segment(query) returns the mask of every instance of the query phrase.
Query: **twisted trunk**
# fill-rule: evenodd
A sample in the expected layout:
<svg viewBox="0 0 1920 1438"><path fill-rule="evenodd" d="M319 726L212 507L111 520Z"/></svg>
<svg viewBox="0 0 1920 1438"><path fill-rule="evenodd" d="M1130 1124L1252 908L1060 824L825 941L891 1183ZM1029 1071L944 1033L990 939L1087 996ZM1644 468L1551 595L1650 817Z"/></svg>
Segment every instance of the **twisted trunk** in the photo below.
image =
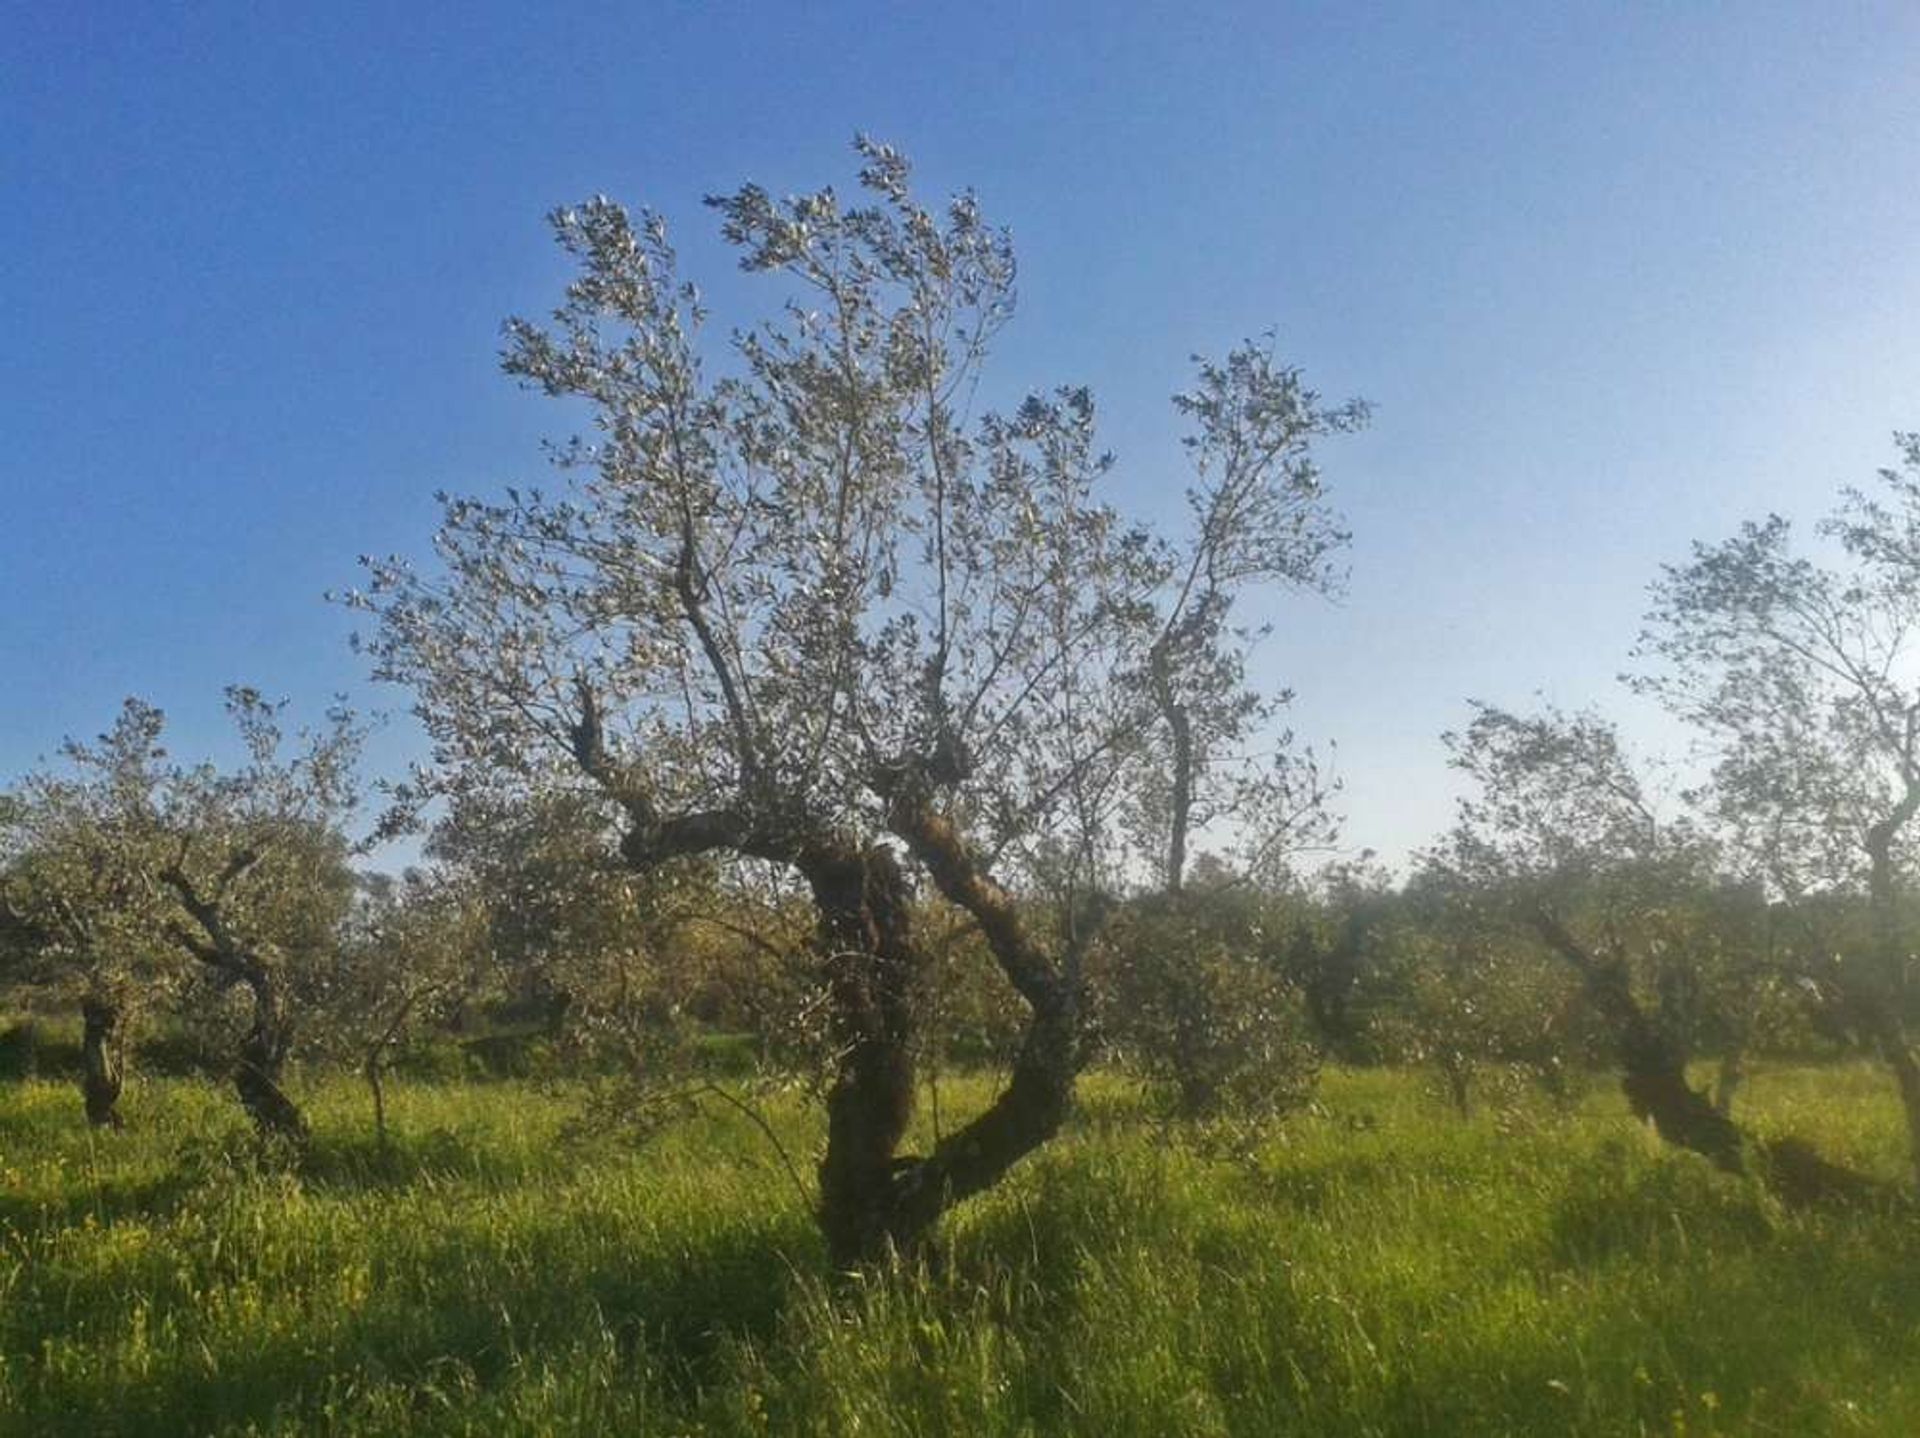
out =
<svg viewBox="0 0 1920 1438"><path fill-rule="evenodd" d="M92 1126L119 1129L124 1125L116 1106L123 1087L124 1024L122 1012L117 1004L105 998L91 996L83 1000L83 1097L88 1121Z"/></svg>
<svg viewBox="0 0 1920 1438"><path fill-rule="evenodd" d="M1742 1130L1705 1095L1692 1087L1685 1074L1686 1053L1642 1007L1632 992L1626 967L1616 958L1603 958L1587 951L1549 912L1536 912L1533 925L1548 945L1579 973L1587 997L1611 1027L1622 1070L1622 1089L1634 1114L1651 1123L1664 1141L1700 1154L1725 1171L1739 1173L1747 1171L1747 1140Z"/></svg>
<svg viewBox="0 0 1920 1438"><path fill-rule="evenodd" d="M1662 1140L1701 1155L1726 1172L1742 1174L1757 1170L1789 1203L1812 1203L1835 1199L1859 1199L1878 1192L1876 1180L1825 1159L1804 1142L1791 1138L1761 1142L1746 1133L1728 1114L1686 1080L1686 1053L1641 1006L1633 994L1625 965L1616 958L1602 958L1585 950L1551 914L1541 911L1534 915L1535 927L1549 945L1579 972L1588 998L1613 1027L1623 1072L1622 1087L1633 1113L1654 1125Z"/></svg>
<svg viewBox="0 0 1920 1438"><path fill-rule="evenodd" d="M243 984L251 996L251 1019L236 1056L234 1083L241 1104L262 1134L304 1144L309 1134L302 1114L280 1086L293 1037L292 1018L287 1014L271 962L258 943L230 928L223 898L231 884L259 864L264 852L250 847L233 853L208 894L177 864L162 871L161 878L171 888L196 927L172 926L174 937L188 951L217 974L224 985Z"/></svg>
<svg viewBox="0 0 1920 1438"><path fill-rule="evenodd" d="M643 872L671 859L720 850L787 866L803 876L812 892L839 1060L827 1100L828 1138L820 1169L819 1221L833 1264L844 1271L921 1248L946 1209L996 1182L1021 1158L1057 1132L1067 1113L1081 1055L1080 987L1072 964L1057 969L1028 936L1011 896L991 879L950 822L933 807L927 772L911 764L875 779L889 806L888 826L929 874L945 898L972 916L1005 974L1032 1010L1029 1028L1006 1087L986 1111L920 1156L899 1153L915 1104L916 993L931 960L913 929L912 886L894 851L884 844L861 844L797 821L771 804L763 815L732 807L662 817L642 790L621 783L600 743L596 714L583 691L583 718L574 735L580 764L618 795L632 823L620 846L625 862Z"/></svg>
<svg viewBox="0 0 1920 1438"><path fill-rule="evenodd" d="M941 1139L926 1157L897 1165L890 1191L895 1242L910 1247L920 1241L949 1207L996 1184L1020 1160L1053 1137L1067 1119L1084 1050L1081 991L1076 949L1070 941L1063 963L1055 963L1030 936L1013 897L989 875L950 820L933 807L925 784L910 779L889 789L889 826L926 870L942 896L973 918L1006 978L1029 1006L1028 1027L1005 1087L990 1106L967 1125Z"/></svg>
<svg viewBox="0 0 1920 1438"><path fill-rule="evenodd" d="M884 846L811 855L802 864L817 906L841 1060L827 1101L829 1142L820 1169L820 1223L834 1267L845 1270L921 1251L946 1210L993 1185L1024 1156L1053 1136L1066 1118L1079 1057L1078 996L1031 951L1009 896L981 877L945 821L922 809L911 826L916 856L926 858L942 892L980 919L990 943L1015 944L1019 987L1033 1011L1006 1087L987 1110L922 1156L899 1153L915 1104L916 989L927 970L928 954L913 932L909 882L896 857Z"/></svg>
<svg viewBox="0 0 1920 1438"><path fill-rule="evenodd" d="M239 1100L262 1134L303 1144L310 1135L302 1113L281 1087L286 1061L292 1045L293 1030L272 973L257 957L248 963L239 978L248 988L252 1001L251 1022L240 1046L233 1077Z"/></svg>

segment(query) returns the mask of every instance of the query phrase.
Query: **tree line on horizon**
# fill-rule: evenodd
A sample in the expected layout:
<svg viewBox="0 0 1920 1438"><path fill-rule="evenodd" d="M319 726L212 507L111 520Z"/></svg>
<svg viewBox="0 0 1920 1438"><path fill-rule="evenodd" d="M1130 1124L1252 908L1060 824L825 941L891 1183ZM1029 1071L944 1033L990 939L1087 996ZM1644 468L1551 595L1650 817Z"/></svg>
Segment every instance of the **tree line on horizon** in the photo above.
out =
<svg viewBox="0 0 1920 1438"><path fill-rule="evenodd" d="M717 341L659 217L597 198L550 217L575 274L553 315L506 325L506 372L590 419L589 433L555 449L558 488L445 497L431 565L372 558L354 607L374 676L409 688L433 753L388 799L378 833L424 832L424 862L396 877L355 867L361 724L343 709L289 734L283 707L244 687L227 694L245 757L227 768L170 756L160 712L141 701L0 796L0 985L34 1008L77 1008L85 1117L116 1127L131 1033L164 1016L229 1083L256 1127L297 1159L309 1130L286 1072L299 1052L361 1072L383 1136L388 1074L505 1035L532 1036L555 1071L623 1075L592 1121L647 1126L703 1101L750 1103L751 1089L713 1077L721 1039L737 1045L736 1071L811 1082L826 1112L815 1205L831 1261L845 1268L922 1248L950 1207L989 1187L1058 1132L1089 1064L1125 1064L1183 1118L1250 1123L1308 1102L1321 1061L1427 1063L1462 1113L1506 1082L1572 1095L1596 1066L1617 1069L1627 1102L1670 1143L1804 1200L1870 1185L1801 1143L1749 1134L1736 1106L1744 1062L1756 1053L1871 1053L1894 1080L1920 1166L1920 1052L1911 1033L1920 726L1920 435L1870 492L1845 491L1810 551L1778 516L1693 551L1656 578L1631 684L1669 706L1713 757L1696 787L1664 797L1603 714L1475 706L1446 746L1469 787L1455 824L1397 881L1366 861L1311 866L1337 836L1333 784L1284 722L1291 695L1253 684L1254 594L1336 592L1350 537L1321 480L1317 450L1368 421L1363 402L1327 403L1266 338L1203 361L1179 397L1187 478L1179 523L1149 524L1114 507L1091 394L1067 387L976 413L983 363L1014 308L1014 250L969 194L924 207L897 151L861 139L858 195L773 196L753 184L708 201L743 268L778 290L772 319ZM1002 1068L999 1094L918 1152L903 1151L914 1108L956 1064Z"/></svg>

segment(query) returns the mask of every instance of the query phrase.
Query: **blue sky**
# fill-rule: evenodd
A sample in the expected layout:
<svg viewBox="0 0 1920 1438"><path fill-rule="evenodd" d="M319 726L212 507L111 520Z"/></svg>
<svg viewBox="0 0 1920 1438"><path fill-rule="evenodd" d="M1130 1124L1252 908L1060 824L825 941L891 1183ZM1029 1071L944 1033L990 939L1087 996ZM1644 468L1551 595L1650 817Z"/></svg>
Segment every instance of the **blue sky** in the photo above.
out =
<svg viewBox="0 0 1920 1438"><path fill-rule="evenodd" d="M1375 427L1323 456L1356 535L1343 602L1278 601L1262 672L1298 690L1297 729L1338 743L1351 841L1398 856L1446 822L1451 789L1436 734L1461 720L1464 700L1603 702L1654 748L1674 736L1616 689L1656 565L1769 509L1808 519L1891 457L1890 431L1920 425L1920 12L1909 5L791 5L168 7L12 2L0 31L0 777L103 725L129 691L168 709L181 753L218 743L220 686L244 679L316 715L333 692L403 711L405 694L370 688L322 591L354 582L359 552L425 552L437 488L487 490L540 475L539 441L569 421L496 373L500 318L549 308L564 274L539 217L598 190L666 212L695 271L722 270L699 197L750 178L781 191L849 181L848 137L865 129L908 150L929 192L970 185L1019 243L1022 308L994 363L1006 392L1066 381L1094 386L1132 503L1167 504L1182 483L1167 396L1185 381L1186 357L1270 328L1328 396L1372 399ZM403 719L375 743L373 768L394 770L417 744Z"/></svg>

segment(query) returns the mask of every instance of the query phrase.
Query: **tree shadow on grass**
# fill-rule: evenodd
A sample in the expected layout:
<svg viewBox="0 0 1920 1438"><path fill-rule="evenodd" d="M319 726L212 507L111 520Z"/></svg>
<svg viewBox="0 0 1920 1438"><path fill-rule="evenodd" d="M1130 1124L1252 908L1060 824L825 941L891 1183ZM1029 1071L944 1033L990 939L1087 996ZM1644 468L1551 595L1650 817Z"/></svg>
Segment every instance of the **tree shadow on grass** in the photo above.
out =
<svg viewBox="0 0 1920 1438"><path fill-rule="evenodd" d="M364 1133L317 1133L299 1159L298 1170L302 1180L330 1193L390 1193L449 1181L480 1182L503 1186L523 1183L536 1176L542 1165L502 1157L486 1134L438 1128L380 1138Z"/></svg>
<svg viewBox="0 0 1920 1438"><path fill-rule="evenodd" d="M1826 1230L1870 1225L1893 1232L1920 1232L1920 1213L1909 1194L1894 1184L1865 1178L1821 1190L1783 1193L1771 1176L1728 1176L1694 1155L1672 1152L1636 1161L1622 1142L1603 1145L1592 1162L1578 1169L1556 1209L1549 1229L1548 1254L1552 1261L1578 1266L1622 1258L1632 1261L1676 1253L1707 1242L1718 1251L1753 1252L1768 1248L1793 1230L1795 1215Z"/></svg>
<svg viewBox="0 0 1920 1438"><path fill-rule="evenodd" d="M203 1186L198 1176L170 1169L164 1173L133 1178L113 1177L94 1184L74 1184L53 1198L0 1189L0 1226L25 1234L38 1230L62 1230L91 1221L103 1226L123 1221L150 1221L172 1216Z"/></svg>
<svg viewBox="0 0 1920 1438"><path fill-rule="evenodd" d="M738 1343L764 1344L774 1336L798 1274L781 1253L799 1250L817 1267L814 1236L789 1224L741 1223L671 1247L571 1251L578 1226L551 1234L552 1260L478 1266L459 1250L459 1231L448 1231L442 1272L430 1264L426 1279L377 1289L350 1311L331 1308L307 1320L243 1326L212 1323L198 1333L193 1312L172 1315L182 1335L136 1378L116 1363L108 1381L74 1371L47 1372L24 1353L12 1372L23 1431L46 1435L183 1434L320 1423L339 1394L399 1389L414 1394L424 1410L456 1387L478 1403L544 1365L565 1377L587 1352L612 1365L620 1382L646 1383L666 1403L692 1407L700 1390L716 1381L726 1354ZM302 1301L266 1293L264 1303Z"/></svg>
<svg viewBox="0 0 1920 1438"><path fill-rule="evenodd" d="M1920 1227L1910 1206L1883 1208L1846 1204L1788 1217L1755 1186L1712 1173L1676 1175L1665 1165L1633 1180L1571 1195L1556 1221L1540 1280L1550 1287L1564 1279L1582 1296L1578 1345L1542 1340L1536 1351L1484 1353L1485 1366L1550 1382L1573 1410L1612 1415L1628 1400L1661 1432L1678 1412L1696 1424L1740 1431L1762 1419L1768 1431L1913 1431L1920 1395L1895 1379L1912 1368L1912 1334L1920 1329Z"/></svg>

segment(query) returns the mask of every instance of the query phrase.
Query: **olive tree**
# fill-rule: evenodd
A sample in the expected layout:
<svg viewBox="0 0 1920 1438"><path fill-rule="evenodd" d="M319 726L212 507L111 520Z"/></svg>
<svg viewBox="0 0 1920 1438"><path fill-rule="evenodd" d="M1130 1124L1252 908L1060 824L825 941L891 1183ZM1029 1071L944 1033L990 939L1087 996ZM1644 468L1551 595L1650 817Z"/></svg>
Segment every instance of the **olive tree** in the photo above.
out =
<svg viewBox="0 0 1920 1438"><path fill-rule="evenodd" d="M1199 359L1196 384L1173 401L1189 424L1185 530L1168 541L1143 676L1154 719L1141 736L1127 813L1152 879L1118 914L1108 953L1108 1037L1173 1088L1179 1113L1200 1118L1228 1106L1253 1115L1294 1107L1310 1093L1319 1058L1302 1018L1301 995L1273 955L1275 933L1250 882L1276 879L1300 849L1332 841L1337 827L1329 806L1332 788L1312 755L1278 727L1292 692L1258 690L1245 680L1249 655L1269 627L1244 613L1250 600L1290 591L1332 594L1342 579L1334 560L1350 538L1328 501L1314 453L1315 441L1360 427L1368 415L1363 402L1328 407L1295 369L1278 362L1271 340L1238 348L1219 363ZM1205 883L1190 885L1190 853L1195 837L1210 831L1229 841L1226 849L1203 854Z"/></svg>
<svg viewBox="0 0 1920 1438"><path fill-rule="evenodd" d="M195 973L220 996L238 987L248 994L248 1026L235 1051L234 1084L244 1106L263 1130L298 1137L305 1125L279 1082L294 1037L285 970L332 943L352 886L342 825L354 802L353 766L360 734L350 715L336 710L324 730L304 736L290 751L278 719L281 708L251 689L236 686L226 697L246 758L235 768L175 763L162 746L164 715L146 702L129 698L112 730L95 744L67 743L64 768L35 772L16 791L6 843L5 907L13 926L29 930L59 973L81 987L86 1018L89 1114L110 1123L125 1010L132 998L180 987Z"/></svg>
<svg viewBox="0 0 1920 1438"><path fill-rule="evenodd" d="M1851 491L1818 531L1830 547L1822 558L1802 552L1788 520L1774 515L1717 544L1697 544L1688 562L1668 567L1657 582L1639 653L1648 666L1637 682L1702 731L1717 757L1702 798L1753 876L1790 906L1851 895L1865 901L1868 923L1818 946L1803 974L1828 992L1833 1012L1886 1062L1904 1105L1914 1163L1920 1167L1920 1049L1910 1027L1916 1015L1913 931L1916 814L1920 809L1920 507L1920 435L1904 435L1899 468L1883 471L1880 496Z"/></svg>
<svg viewBox="0 0 1920 1438"><path fill-rule="evenodd" d="M1176 895L1161 893L1140 896L1117 912L1101 949L1102 1029L1108 1043L1166 1093L1174 1113L1189 1120L1231 1115L1255 1120L1292 1111L1310 1099L1320 1066L1320 1048L1301 991L1287 972L1284 949L1291 934L1274 898L1241 886L1195 884Z"/></svg>
<svg viewBox="0 0 1920 1438"><path fill-rule="evenodd" d="M453 1020L467 1001L487 991L494 967L484 900L471 885L442 872L409 868L400 875L362 875L351 909L337 939L293 976L295 997L320 1020L315 1046L329 1056L351 1064L366 1082L374 1113L376 1140L384 1146L388 1139L386 1079L396 1063L423 1033Z"/></svg>
<svg viewBox="0 0 1920 1438"><path fill-rule="evenodd" d="M1329 408L1298 371L1279 362L1270 343L1241 346L1220 363L1199 360L1196 386L1174 402L1193 427L1185 442L1195 478L1186 490L1187 529L1167 558L1170 581L1147 655L1146 678L1159 723L1151 732L1139 816L1160 856L1162 889L1170 896L1183 891L1194 832L1220 820L1236 823L1247 847L1241 861L1256 867L1276 854L1331 837L1327 788L1310 752L1296 751L1289 733L1272 742L1276 720L1292 698L1290 691L1260 691L1244 682L1249 651L1268 629L1237 612L1251 595L1290 590L1327 594L1339 589L1342 577L1333 560L1351 538L1329 505L1313 450L1315 440L1361 427L1369 412L1360 400Z"/></svg>
<svg viewBox="0 0 1920 1438"><path fill-rule="evenodd" d="M1014 252L966 193L935 210L914 199L900 155L862 140L859 203L825 190L781 200L752 184L709 201L744 270L775 282L779 317L711 345L701 292L681 278L664 222L600 197L551 217L578 274L549 322L509 322L504 366L532 387L583 406L593 434L560 448L562 493L509 490L501 501L447 498L432 570L378 560L361 603L379 619L367 641L379 676L411 685L436 749L429 789L534 779L558 758L620 814L623 862L646 872L700 859L788 875L805 888L816 918L814 953L837 1053L820 1178L820 1221L836 1264L915 1247L947 1207L993 1184L1064 1121L1083 1050L1082 962L1107 890L1128 865L1120 820L1156 715L1145 679L1174 578L1169 549L1108 504L1091 395L1073 387L1031 396L1005 413L970 414L988 347L1013 310ZM932 964L915 892L923 884L967 918L1027 1011L1006 1087L981 1113L916 1156L899 1152L914 1101L918 992ZM1042 877L1065 903L1027 906L1016 896Z"/></svg>
<svg viewBox="0 0 1920 1438"><path fill-rule="evenodd" d="M469 894L502 983L506 1017L534 1021L554 1033L589 1009L607 1009L607 994L633 994L647 987L646 970L654 963L641 929L658 928L656 911L671 904L674 885L652 883L621 862L617 851L618 829L598 796L544 780L520 791L472 788L461 793L427 838L425 853L440 880Z"/></svg>
<svg viewBox="0 0 1920 1438"><path fill-rule="evenodd" d="M1585 1053L1579 978L1561 958L1546 950L1528 924L1513 924L1498 895L1459 880L1461 876L1430 866L1413 875L1395 915L1381 927L1377 957L1393 999L1372 1012L1376 1042L1392 1056L1432 1065L1458 1115L1468 1118L1485 1078L1526 1073L1562 1102L1572 1096L1574 1075Z"/></svg>
<svg viewBox="0 0 1920 1438"><path fill-rule="evenodd" d="M154 882L173 903L164 931L218 994L244 991L246 1028L234 1048L233 1082L240 1102L262 1133L300 1143L307 1136L304 1116L282 1085L299 1018L290 1001L291 971L314 964L338 939L355 888L344 826L357 803L356 764L362 733L349 711L335 707L323 728L288 737L280 721L284 705L268 701L255 689L239 686L227 690L227 706L246 757L227 771L209 763L168 768L140 813L155 859Z"/></svg>
<svg viewBox="0 0 1920 1438"><path fill-rule="evenodd" d="M170 976L169 950L162 933L163 907L152 880L156 852L143 816L163 770L162 715L149 705L129 700L111 729L92 743L70 740L62 746L62 765L28 775L0 807L0 936L28 986L77 1000L83 1020L83 1098L89 1122L118 1128L128 1030L133 1015Z"/></svg>
<svg viewBox="0 0 1920 1438"><path fill-rule="evenodd" d="M1473 890L1497 922L1525 928L1577 976L1584 996L1612 1037L1629 1106L1668 1142L1700 1154L1729 1172L1769 1169L1785 1192L1798 1198L1853 1181L1795 1143L1758 1144L1686 1073L1696 1021L1689 1002L1699 976L1724 954L1704 897L1716 890L1716 849L1695 823L1663 815L1612 725L1592 714L1565 714L1551 708L1530 717L1479 704L1465 733L1447 736L1453 763L1473 784L1454 830L1426 859L1430 866Z"/></svg>

